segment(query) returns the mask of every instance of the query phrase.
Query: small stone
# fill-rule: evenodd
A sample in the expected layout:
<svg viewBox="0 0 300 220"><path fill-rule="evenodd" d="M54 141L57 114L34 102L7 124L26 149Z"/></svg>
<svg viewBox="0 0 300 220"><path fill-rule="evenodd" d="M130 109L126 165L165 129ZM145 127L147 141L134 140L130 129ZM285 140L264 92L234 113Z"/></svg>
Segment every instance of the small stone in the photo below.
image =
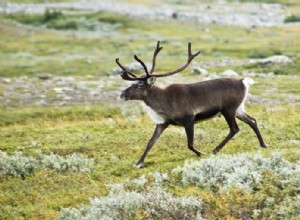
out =
<svg viewBox="0 0 300 220"><path fill-rule="evenodd" d="M38 75L38 78L42 80L47 80L51 78L52 78L52 74L46 73L42 73Z"/></svg>
<svg viewBox="0 0 300 220"><path fill-rule="evenodd" d="M274 55L276 56L272 56L262 59L251 59L249 62L249 64L258 64L262 65L273 64L287 64L292 63L292 60L288 57L284 55Z"/></svg>
<svg viewBox="0 0 300 220"><path fill-rule="evenodd" d="M192 72L200 75L208 75L208 71L205 69L198 67L194 67L196 68L193 68Z"/></svg>
<svg viewBox="0 0 300 220"><path fill-rule="evenodd" d="M228 69L229 70L225 70L222 74L223 76L230 77L235 77L239 76L239 74L232 70Z"/></svg>

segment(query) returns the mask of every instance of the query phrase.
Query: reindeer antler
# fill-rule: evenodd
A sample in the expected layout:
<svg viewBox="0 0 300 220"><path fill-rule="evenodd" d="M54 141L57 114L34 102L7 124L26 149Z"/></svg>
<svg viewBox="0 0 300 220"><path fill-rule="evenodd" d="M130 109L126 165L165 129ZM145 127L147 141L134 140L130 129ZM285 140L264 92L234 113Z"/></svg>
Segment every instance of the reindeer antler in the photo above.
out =
<svg viewBox="0 0 300 220"><path fill-rule="evenodd" d="M158 77L162 77L172 75L182 71L188 67L188 66L191 62L201 51L199 51L194 54L192 54L191 49L191 44L189 41L188 46L188 59L186 63L181 67L173 71L162 74L153 74L153 73L155 69L156 62L156 58L162 47L160 47L160 41L157 41L157 46L154 52L152 62L152 67L149 74L147 67L144 62L137 57L137 55L134 55L135 60L136 60L141 64L145 71L146 75L146 76L137 77L137 76L128 70L123 66L119 63L119 58L116 59L116 62L123 71L121 77L125 80L135 81L140 80L146 80L150 77L153 76Z"/></svg>
<svg viewBox="0 0 300 220"><path fill-rule="evenodd" d="M136 77L136 75L131 72L125 68L125 67L120 64L119 59L120 58L116 58L116 60L115 60L118 65L123 71L121 75L122 79L132 81L140 80L144 80L144 77Z"/></svg>
<svg viewBox="0 0 300 220"><path fill-rule="evenodd" d="M157 46L153 56L152 65L152 69L151 67L150 74L152 74L154 72L156 63L156 59L157 55L163 47L160 47L160 41L158 41L157 44Z"/></svg>
<svg viewBox="0 0 300 220"><path fill-rule="evenodd" d="M141 64L145 71L147 77L149 77L149 73L147 67L144 62L140 60L137 56L138 55L134 55L134 58Z"/></svg>
<svg viewBox="0 0 300 220"><path fill-rule="evenodd" d="M187 64L185 64L181 67L176 70L162 74L152 74L152 76L158 77L162 77L172 75L179 72L183 71L184 69L188 67L188 66L195 57L199 55L200 52L201 54L201 51L196 52L198 53L192 54L191 49L191 44L189 41L188 46L188 59L186 63Z"/></svg>

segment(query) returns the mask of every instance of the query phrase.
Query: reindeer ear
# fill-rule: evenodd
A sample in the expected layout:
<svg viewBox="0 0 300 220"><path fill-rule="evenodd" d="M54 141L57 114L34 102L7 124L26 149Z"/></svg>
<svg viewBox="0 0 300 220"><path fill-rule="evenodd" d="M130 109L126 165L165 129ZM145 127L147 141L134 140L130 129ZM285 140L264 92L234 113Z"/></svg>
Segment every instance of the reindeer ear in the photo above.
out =
<svg viewBox="0 0 300 220"><path fill-rule="evenodd" d="M150 85L154 84L154 83L156 79L156 77L154 76L152 76L147 79L147 84Z"/></svg>

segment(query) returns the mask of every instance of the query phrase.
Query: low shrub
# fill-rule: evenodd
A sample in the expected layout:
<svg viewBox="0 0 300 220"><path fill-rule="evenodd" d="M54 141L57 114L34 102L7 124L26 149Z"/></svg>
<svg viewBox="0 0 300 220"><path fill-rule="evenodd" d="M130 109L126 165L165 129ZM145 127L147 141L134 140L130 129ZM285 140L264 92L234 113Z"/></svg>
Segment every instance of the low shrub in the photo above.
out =
<svg viewBox="0 0 300 220"><path fill-rule="evenodd" d="M8 154L0 150L0 177L5 176L20 176L25 179L25 175L32 174L35 172L38 167L38 160L32 157L28 157L24 156L21 152L18 152L11 156L7 155Z"/></svg>
<svg viewBox="0 0 300 220"><path fill-rule="evenodd" d="M224 155L205 159L195 162L185 162L184 166L176 168L172 172L179 175L180 182L184 185L192 184L204 188L208 188L215 190L224 189L228 191L233 188L241 188L252 191L259 184L263 184L264 174L269 172L273 175L279 176L278 184L287 184L292 183L300 187L300 181L299 164L292 164L284 159L282 155L278 153L274 153L269 157L264 157L260 154L251 155L253 154L228 155Z"/></svg>
<svg viewBox="0 0 300 220"><path fill-rule="evenodd" d="M67 156L65 158L56 154L50 153L50 155L46 155L41 152L38 152L38 156L37 158L25 156L20 152L16 152L14 155L10 156L7 153L0 151L0 177L11 176L20 176L24 179L26 175L29 175L43 169L52 169L58 172L91 172L93 168L94 163L94 159L85 158L84 156L75 153Z"/></svg>
<svg viewBox="0 0 300 220"><path fill-rule="evenodd" d="M114 189L110 189L109 195L102 198L97 198L90 200L90 204L87 206L82 206L78 209L72 208L62 208L58 219L62 220L69 219L146 219L202 219L201 212L202 208L201 207L202 203L198 199L191 197L174 197L171 193L160 187L149 187L140 192L136 191L131 191L125 190L122 184L118 184Z"/></svg>
<svg viewBox="0 0 300 220"><path fill-rule="evenodd" d="M45 155L40 152L39 153L39 161L42 166L49 169L53 169L59 172L85 172L90 173L92 170L94 163L94 159L89 159L79 154L75 153L66 156L65 158L59 155L55 154L51 152L49 155Z"/></svg>
<svg viewBox="0 0 300 220"><path fill-rule="evenodd" d="M282 55L282 51L278 49L254 49L250 50L250 51L248 55L249 58L253 59L257 59L266 58L270 56L277 55Z"/></svg>
<svg viewBox="0 0 300 220"><path fill-rule="evenodd" d="M285 23L300 22L300 15L293 15L295 14L291 15L285 18L284 21Z"/></svg>
<svg viewBox="0 0 300 220"><path fill-rule="evenodd" d="M47 23L46 27L51 29L62 30L77 30L79 28L79 24L75 21L61 20L57 20Z"/></svg>
<svg viewBox="0 0 300 220"><path fill-rule="evenodd" d="M63 13L59 11L54 10L46 9L45 13L44 13L42 21L44 22L42 23L46 23L50 21L58 19L63 17Z"/></svg>
<svg viewBox="0 0 300 220"><path fill-rule="evenodd" d="M242 218L261 219L265 218L270 219L297 219L299 215L299 204L300 172L300 160L293 163L285 160L282 153L275 153L266 158L260 154L247 154L215 156L197 161L190 161L168 173L155 172L148 175L143 175L138 178L106 186L109 192L106 197L90 199L89 205L82 205L78 208L62 208L59 215L59 220L72 219L200 219L204 217L213 218L217 217L221 219L229 216L233 218ZM168 190L170 186L184 190L197 187L204 202L196 197L175 195ZM222 205L222 211L210 210L218 208Z"/></svg>

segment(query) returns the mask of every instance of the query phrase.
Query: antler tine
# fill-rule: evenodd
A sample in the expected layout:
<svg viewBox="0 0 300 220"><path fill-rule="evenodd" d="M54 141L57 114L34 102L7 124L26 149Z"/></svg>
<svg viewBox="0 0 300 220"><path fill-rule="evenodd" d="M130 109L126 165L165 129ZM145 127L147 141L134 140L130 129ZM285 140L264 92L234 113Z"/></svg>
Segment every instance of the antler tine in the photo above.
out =
<svg viewBox="0 0 300 220"><path fill-rule="evenodd" d="M183 71L184 69L188 67L188 66L195 57L199 55L200 52L201 54L201 51L199 51L194 54L192 54L191 49L191 44L189 41L188 46L188 59L185 65L184 65L178 69L167 73L161 74L152 74L153 76L158 77L162 77L172 75L179 72Z"/></svg>
<svg viewBox="0 0 300 220"><path fill-rule="evenodd" d="M202 52L200 51L196 52L198 53L192 54L191 51L191 42L189 42L188 45L188 57L189 55L188 59L189 63L197 56L200 55L198 54Z"/></svg>
<svg viewBox="0 0 300 220"><path fill-rule="evenodd" d="M128 80L133 81L138 80L141 78L137 78L136 75L135 75L131 72L126 69L125 67L120 64L119 59L120 58L116 58L116 60L115 60L118 65L123 71L121 75L121 76L124 80Z"/></svg>
<svg viewBox="0 0 300 220"><path fill-rule="evenodd" d="M157 46L153 56L152 65L152 69L151 67L150 74L152 74L154 72L156 63L156 59L157 55L163 47L160 47L160 41L157 41Z"/></svg>
<svg viewBox="0 0 300 220"><path fill-rule="evenodd" d="M134 55L135 60L136 60L141 64L145 71L147 78L149 75L149 73L147 67L144 62L137 57L137 55Z"/></svg>

